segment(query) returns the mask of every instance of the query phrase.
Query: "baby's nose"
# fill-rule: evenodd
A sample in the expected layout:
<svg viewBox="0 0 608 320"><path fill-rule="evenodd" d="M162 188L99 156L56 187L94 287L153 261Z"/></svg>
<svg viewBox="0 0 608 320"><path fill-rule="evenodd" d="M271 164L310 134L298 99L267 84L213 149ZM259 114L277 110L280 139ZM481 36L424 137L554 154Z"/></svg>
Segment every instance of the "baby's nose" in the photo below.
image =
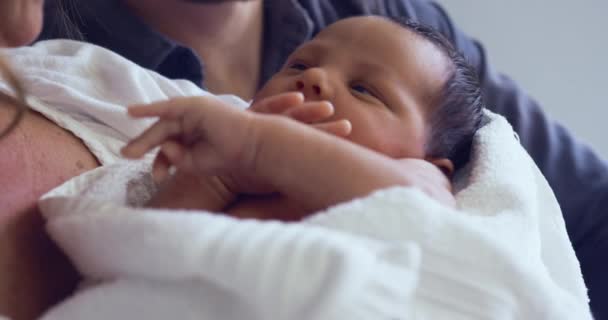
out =
<svg viewBox="0 0 608 320"><path fill-rule="evenodd" d="M314 84L310 86L310 88L315 95L321 95L322 91L321 87L319 85L315 84ZM304 91L306 88L304 81L300 80L298 80L296 84L297 89L300 91Z"/></svg>
<svg viewBox="0 0 608 320"><path fill-rule="evenodd" d="M295 84L296 90L302 92L307 100L330 100L332 93L331 87L328 80L327 74L322 70L318 68L311 68L302 73L302 75L296 80Z"/></svg>

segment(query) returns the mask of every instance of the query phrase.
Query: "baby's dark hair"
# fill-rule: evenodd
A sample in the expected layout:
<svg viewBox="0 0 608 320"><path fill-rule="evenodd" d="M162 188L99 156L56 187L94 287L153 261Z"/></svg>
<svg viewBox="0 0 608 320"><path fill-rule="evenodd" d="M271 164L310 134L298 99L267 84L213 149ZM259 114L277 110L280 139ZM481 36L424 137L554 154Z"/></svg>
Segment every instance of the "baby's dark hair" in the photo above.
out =
<svg viewBox="0 0 608 320"><path fill-rule="evenodd" d="M450 74L445 82L441 91L435 99L434 108L429 120L431 130L426 147L426 156L434 158L446 158L452 161L455 169L459 169L469 161L473 137L478 129L483 126L485 117L483 113L484 105L480 84L475 69L467 62L465 58L444 36L434 29L409 20L398 18L391 18L390 20L431 42L443 52L451 64Z"/></svg>

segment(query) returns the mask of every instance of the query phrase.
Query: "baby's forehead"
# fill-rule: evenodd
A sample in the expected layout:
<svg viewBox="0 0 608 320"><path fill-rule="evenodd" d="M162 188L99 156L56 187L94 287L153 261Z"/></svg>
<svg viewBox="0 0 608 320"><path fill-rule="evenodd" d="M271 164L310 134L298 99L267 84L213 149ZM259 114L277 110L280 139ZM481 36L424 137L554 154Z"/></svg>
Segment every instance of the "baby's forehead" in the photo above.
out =
<svg viewBox="0 0 608 320"><path fill-rule="evenodd" d="M422 35L395 21L382 17L366 16L350 18L338 21L320 32L313 40L325 43L332 50L349 52L343 56L347 58L368 61L375 64L386 66L398 72L444 78L451 68L450 61L442 49L429 39Z"/></svg>
<svg viewBox="0 0 608 320"><path fill-rule="evenodd" d="M381 17L369 16L344 19L337 22L323 30L310 42L302 47L317 56L330 57L349 72L353 73L372 85L377 81L382 82L390 81L394 84L425 101L435 97L440 93L452 69L450 61L446 54L435 43L398 22Z"/></svg>
<svg viewBox="0 0 608 320"><path fill-rule="evenodd" d="M434 63L446 62L444 51L422 34L416 32L404 24L384 17L372 16L362 16L343 19L323 29L312 41L321 40L336 43L348 49L358 49L351 54L358 55L372 54L376 59L389 63L396 59L414 58L425 61L435 60Z"/></svg>
<svg viewBox="0 0 608 320"><path fill-rule="evenodd" d="M414 36L417 34L397 21L385 17L377 16L357 16L339 20L321 30L316 37L342 37L357 38L363 36L369 37L372 36L378 40L390 39L393 36Z"/></svg>

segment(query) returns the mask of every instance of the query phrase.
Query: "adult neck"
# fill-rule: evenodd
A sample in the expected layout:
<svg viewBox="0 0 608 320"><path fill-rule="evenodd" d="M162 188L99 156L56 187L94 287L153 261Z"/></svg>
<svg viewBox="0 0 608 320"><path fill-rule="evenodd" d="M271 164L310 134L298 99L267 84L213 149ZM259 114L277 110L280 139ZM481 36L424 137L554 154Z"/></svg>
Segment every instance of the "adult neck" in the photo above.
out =
<svg viewBox="0 0 608 320"><path fill-rule="evenodd" d="M194 1L176 0L124 0L127 5L146 23L152 28L171 39L193 49L206 62L206 86L213 87L213 82L231 82L226 79L215 80L214 74L237 73L255 75L246 81L249 88L242 95L248 96L256 87L259 74L263 27L263 0L236 1L227 1L214 4L198 3ZM225 85L218 84L220 91L231 92L226 90Z"/></svg>
<svg viewBox="0 0 608 320"><path fill-rule="evenodd" d="M124 0L127 5L141 18L154 29L174 40L188 46L196 44L202 41L210 45L223 46L244 39L251 31L251 26L259 17L262 5L262 0L238 1L228 1L211 4L198 3L193 1L176 0L172 1L162 0Z"/></svg>

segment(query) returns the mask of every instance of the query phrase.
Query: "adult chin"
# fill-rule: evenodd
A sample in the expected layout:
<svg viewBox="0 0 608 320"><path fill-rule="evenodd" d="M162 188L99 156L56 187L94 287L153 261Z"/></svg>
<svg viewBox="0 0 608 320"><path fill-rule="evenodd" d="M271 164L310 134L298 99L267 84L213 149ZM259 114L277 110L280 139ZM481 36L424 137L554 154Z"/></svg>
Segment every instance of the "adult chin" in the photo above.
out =
<svg viewBox="0 0 608 320"><path fill-rule="evenodd" d="M34 41L41 31L43 20L43 8L44 0L0 0L0 47L14 47L26 45Z"/></svg>

